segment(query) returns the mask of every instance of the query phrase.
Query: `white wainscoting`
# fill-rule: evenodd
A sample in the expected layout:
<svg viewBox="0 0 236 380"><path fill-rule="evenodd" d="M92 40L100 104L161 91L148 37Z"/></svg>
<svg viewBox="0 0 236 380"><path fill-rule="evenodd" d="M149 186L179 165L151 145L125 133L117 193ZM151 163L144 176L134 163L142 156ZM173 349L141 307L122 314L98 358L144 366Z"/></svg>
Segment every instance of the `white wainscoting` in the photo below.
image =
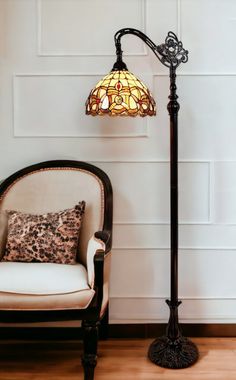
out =
<svg viewBox="0 0 236 380"><path fill-rule="evenodd" d="M179 244L181 249L218 250L232 250L236 251L236 225L210 224L204 224L180 224L179 229ZM133 249L137 250L142 249L158 249L169 248L169 233L170 229L169 224L127 224L124 223L120 224L115 224L114 229L114 247L121 249Z"/></svg>
<svg viewBox="0 0 236 380"><path fill-rule="evenodd" d="M214 219L216 223L229 224L236 224L236 204L235 200L236 190L236 175L235 177L236 169L236 162L215 162L214 169L215 174L214 177L215 181L214 186L214 202L215 206L214 211Z"/></svg>
<svg viewBox="0 0 236 380"><path fill-rule="evenodd" d="M169 309L165 302L166 298L146 298L112 298L110 311L111 317L111 323L167 323L169 316ZM236 299L219 298L215 299L201 299L191 298L189 299L183 299L183 303L179 307L179 315L181 323L236 323Z"/></svg>
<svg viewBox="0 0 236 380"><path fill-rule="evenodd" d="M91 0L82 0L78 1L72 0L38 0L38 16L37 20L38 32L38 51L39 55L48 56L99 56L114 55L114 45L110 35L115 33L118 29L135 25L136 28L145 32L146 28L146 4L145 0L120 0L120 7L115 0L101 0L98 2ZM139 39L135 45L132 38L128 37L124 47L129 52L128 55L143 55L147 54L144 45ZM115 18L116 22L112 29L109 20ZM104 31L102 39L100 33L101 27Z"/></svg>
<svg viewBox="0 0 236 380"><path fill-rule="evenodd" d="M236 32L236 0L99 0L1 0L0 5L0 148L1 154L0 179L23 167L41 161L52 159L77 159L91 162L105 170L111 178L114 190L114 246L111 279L110 323L162 322L167 320L168 308L164 302L169 294L169 122L166 108L169 92L168 70L136 36L125 36L122 40L125 61L130 69L150 87L157 102L157 117L148 119L96 118L84 116L84 104L89 92L99 79L111 69L115 60L114 32L123 27L134 27L143 31L158 44L163 43L169 30L178 34L189 54L189 61L178 68L177 86L180 104L179 123L179 183L180 223L179 229L180 259L179 294L184 302L179 309L181 321L206 323L217 322L227 323L236 322L236 283L233 278L236 264L236 82L235 56Z"/></svg>
<svg viewBox="0 0 236 380"><path fill-rule="evenodd" d="M112 181L114 189L114 219L115 223L134 223L138 224L153 223L168 223L170 211L169 204L169 163L165 162L125 162L121 163L109 162L98 162L99 166L109 175ZM209 180L209 163L205 162L181 162L179 166L179 185L180 221L184 223L205 223L209 222L210 197ZM129 179L132 172L132 180Z"/></svg>
<svg viewBox="0 0 236 380"><path fill-rule="evenodd" d="M188 70L207 72L235 72L235 64L236 54L235 49L232 49L232 44L234 45L236 41L236 2L233 0L181 0L181 18L182 38L185 42L186 46L191 47L191 59L188 64Z"/></svg>
<svg viewBox="0 0 236 380"><path fill-rule="evenodd" d="M14 101L13 105L14 119L14 133L15 137L93 137L97 138L106 137L147 137L147 121L138 117L134 120L125 117L124 123L120 124L118 118L112 119L108 117L101 117L97 122L96 118L85 116L85 103L90 91L100 79L104 75L68 74L41 74L19 74L14 77L13 85L14 87Z"/></svg>
<svg viewBox="0 0 236 380"><path fill-rule="evenodd" d="M113 281L111 285L111 297L114 298L160 298L168 298L169 294L169 277L168 273L170 257L168 249L152 249L148 250L144 248L138 251L134 249L115 249L113 253L112 270L112 275ZM235 250L180 249L179 256L179 295L180 299L213 299L222 298L236 299L234 290L235 280L235 270L234 266L235 254ZM221 269L221 274L215 267L216 263ZM224 282L220 281L223 276Z"/></svg>

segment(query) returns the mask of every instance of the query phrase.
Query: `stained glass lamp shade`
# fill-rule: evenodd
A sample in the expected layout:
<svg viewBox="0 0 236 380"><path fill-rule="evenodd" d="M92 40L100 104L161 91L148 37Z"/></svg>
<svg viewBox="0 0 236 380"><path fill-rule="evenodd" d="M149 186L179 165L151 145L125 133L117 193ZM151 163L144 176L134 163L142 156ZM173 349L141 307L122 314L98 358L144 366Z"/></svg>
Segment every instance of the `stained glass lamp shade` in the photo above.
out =
<svg viewBox="0 0 236 380"><path fill-rule="evenodd" d="M86 103L86 114L94 116L98 115L121 116L152 116L156 114L155 107L155 102L149 90L140 80L127 70L113 70L101 80L98 83L91 91Z"/></svg>

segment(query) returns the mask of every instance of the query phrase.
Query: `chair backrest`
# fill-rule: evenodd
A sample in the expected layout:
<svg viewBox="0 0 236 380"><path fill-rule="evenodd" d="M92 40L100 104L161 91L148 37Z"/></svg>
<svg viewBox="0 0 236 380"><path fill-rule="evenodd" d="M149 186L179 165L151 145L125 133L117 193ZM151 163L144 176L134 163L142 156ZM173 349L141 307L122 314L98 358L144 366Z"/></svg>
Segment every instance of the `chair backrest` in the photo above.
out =
<svg viewBox="0 0 236 380"><path fill-rule="evenodd" d="M59 160L54 161L49 161L30 166L15 173L6 179L0 186L0 210L15 210L27 213L43 214L43 213L59 211L73 207L80 201L85 200L86 206L80 238L79 253L79 258L82 263L86 265L86 254L88 241L95 232L101 230L108 230L111 234L112 228L112 189L110 181L107 175L100 169L93 165L81 161Z"/></svg>

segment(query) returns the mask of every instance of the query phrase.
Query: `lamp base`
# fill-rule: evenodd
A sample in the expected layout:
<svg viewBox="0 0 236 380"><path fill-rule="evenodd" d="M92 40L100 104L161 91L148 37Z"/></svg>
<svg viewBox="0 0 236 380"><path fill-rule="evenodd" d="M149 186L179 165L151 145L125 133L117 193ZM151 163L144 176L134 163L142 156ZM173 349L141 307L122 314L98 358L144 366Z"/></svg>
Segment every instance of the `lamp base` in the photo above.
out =
<svg viewBox="0 0 236 380"><path fill-rule="evenodd" d="M163 336L153 341L149 348L148 355L149 359L155 364L165 368L178 369L185 368L190 366L196 362L198 358L198 350L195 344L190 340L182 336L181 336L175 340L172 340L166 336Z"/></svg>

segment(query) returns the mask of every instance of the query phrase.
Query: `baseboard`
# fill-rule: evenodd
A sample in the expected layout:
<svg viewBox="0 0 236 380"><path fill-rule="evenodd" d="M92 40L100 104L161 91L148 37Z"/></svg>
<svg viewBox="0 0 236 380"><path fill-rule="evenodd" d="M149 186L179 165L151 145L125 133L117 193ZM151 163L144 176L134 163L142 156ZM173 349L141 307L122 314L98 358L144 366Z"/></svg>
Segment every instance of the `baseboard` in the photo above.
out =
<svg viewBox="0 0 236 380"><path fill-rule="evenodd" d="M113 338L152 338L160 336L165 334L166 328L166 324L132 324L124 325L119 324L115 325L109 325L109 336ZM181 329L184 336L189 337L232 337L236 336L236 324L203 324L197 323L189 324L181 324Z"/></svg>
<svg viewBox="0 0 236 380"><path fill-rule="evenodd" d="M71 327L0 327L0 340L4 339L31 340L77 340L82 338L82 333L81 328ZM109 338L128 338L132 339L139 338L152 338L160 336L165 333L166 325L164 324L111 324L109 327ZM184 336L193 337L236 337L236 324L181 324L182 331Z"/></svg>

